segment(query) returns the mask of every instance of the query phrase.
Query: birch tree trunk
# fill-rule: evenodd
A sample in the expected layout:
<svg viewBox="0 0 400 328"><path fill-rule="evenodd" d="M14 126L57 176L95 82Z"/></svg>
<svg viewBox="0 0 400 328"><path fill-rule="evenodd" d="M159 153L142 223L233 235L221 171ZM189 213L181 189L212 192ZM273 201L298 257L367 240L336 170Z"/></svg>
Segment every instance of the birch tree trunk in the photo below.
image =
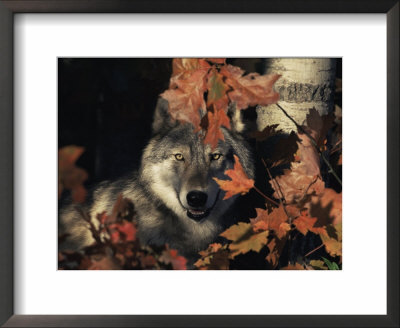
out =
<svg viewBox="0 0 400 328"><path fill-rule="evenodd" d="M267 59L265 63L265 73L276 73L282 75L275 85L275 90L280 93L280 98L279 103L298 124L302 124L306 118L309 109L314 107L321 115L326 114L333 110L334 90L336 70L336 59L322 58L281 58L277 59ZM283 113L276 105L269 105L268 107L257 107L257 126L259 131L263 130L266 125L279 124L279 128L285 132L289 133L293 130L296 131L296 127Z"/></svg>

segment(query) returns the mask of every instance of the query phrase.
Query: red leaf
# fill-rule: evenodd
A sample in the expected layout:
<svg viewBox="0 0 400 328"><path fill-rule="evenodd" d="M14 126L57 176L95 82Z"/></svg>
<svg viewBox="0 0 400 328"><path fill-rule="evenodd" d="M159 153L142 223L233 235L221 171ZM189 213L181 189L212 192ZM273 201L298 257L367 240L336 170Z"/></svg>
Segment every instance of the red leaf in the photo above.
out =
<svg viewBox="0 0 400 328"><path fill-rule="evenodd" d="M261 105L264 106L269 104L276 103L279 99L279 94L273 90L274 83L281 76L276 74L264 75L260 75L256 73L253 73L243 76L244 71L238 67L230 65L225 65L220 70L221 74L226 77L226 82L232 89L232 91L228 92L228 96L231 102L235 102L238 109L245 109L251 106Z"/></svg>
<svg viewBox="0 0 400 328"><path fill-rule="evenodd" d="M204 99L204 94L207 89L206 78L208 71L211 66L205 61L200 59L174 59L173 64L173 74L170 81L170 88L160 95L169 102L169 112L172 118L181 122L187 122L193 124L196 131L200 129L201 116L206 112L206 105Z"/></svg>
<svg viewBox="0 0 400 328"><path fill-rule="evenodd" d="M186 270L186 267L187 259L182 256L178 255L178 251L173 249L170 249L167 245L166 250L165 249L159 259L162 262L166 264L171 264L174 270Z"/></svg>
<svg viewBox="0 0 400 328"><path fill-rule="evenodd" d="M239 158L234 154L235 163L233 169L227 170L226 169L225 174L233 180L221 180L217 178L213 178L219 185L222 190L226 191L225 197L223 199L227 199L237 194L246 194L254 185L254 180L249 179L242 166L240 163Z"/></svg>
<svg viewBox="0 0 400 328"><path fill-rule="evenodd" d="M133 223L123 220L122 222L118 223L114 223L109 225L108 228L110 231L110 237L112 242L115 243L134 241L136 238L136 234L137 230Z"/></svg>
<svg viewBox="0 0 400 328"><path fill-rule="evenodd" d="M59 169L63 170L64 169L73 167L78 158L81 156L85 149L82 147L71 145L70 146L66 146L58 150L58 159Z"/></svg>
<svg viewBox="0 0 400 328"><path fill-rule="evenodd" d="M143 268L154 268L157 262L153 255L143 255L139 257L142 269Z"/></svg>

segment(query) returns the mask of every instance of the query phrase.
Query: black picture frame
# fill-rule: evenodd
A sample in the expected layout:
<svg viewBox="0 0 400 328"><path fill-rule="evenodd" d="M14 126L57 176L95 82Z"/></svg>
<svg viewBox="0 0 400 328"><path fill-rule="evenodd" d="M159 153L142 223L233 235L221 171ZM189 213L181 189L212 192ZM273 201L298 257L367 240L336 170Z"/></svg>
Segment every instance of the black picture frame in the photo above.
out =
<svg viewBox="0 0 400 328"><path fill-rule="evenodd" d="M399 0L274 0L270 1L250 0L208 0L198 1L176 0L31 0L24 1L13 0L0 0L0 7L0 323L6 327L159 327L167 326L182 327L337 327L399 327L399 159L399 6ZM387 315L310 315L304 316L294 315L284 316L280 315L232 316L215 315L211 316L181 316L177 315L165 316L136 316L40 315L14 315L13 304L13 209L15 205L13 201L13 43L13 16L17 13L57 13L63 13L385 13L387 17Z"/></svg>

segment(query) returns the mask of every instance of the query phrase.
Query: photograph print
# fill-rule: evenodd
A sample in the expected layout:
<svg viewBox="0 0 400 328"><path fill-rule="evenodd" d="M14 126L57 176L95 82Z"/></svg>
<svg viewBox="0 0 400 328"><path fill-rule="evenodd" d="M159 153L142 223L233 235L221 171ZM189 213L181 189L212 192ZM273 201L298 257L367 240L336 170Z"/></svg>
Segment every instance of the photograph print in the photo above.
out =
<svg viewBox="0 0 400 328"><path fill-rule="evenodd" d="M342 270L342 58L58 58L58 270Z"/></svg>

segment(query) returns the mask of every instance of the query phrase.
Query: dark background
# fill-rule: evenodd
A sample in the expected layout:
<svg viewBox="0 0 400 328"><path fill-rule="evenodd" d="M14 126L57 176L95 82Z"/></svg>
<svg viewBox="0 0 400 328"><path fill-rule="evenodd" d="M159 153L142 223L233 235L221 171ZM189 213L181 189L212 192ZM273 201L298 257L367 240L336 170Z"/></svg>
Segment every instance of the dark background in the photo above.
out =
<svg viewBox="0 0 400 328"><path fill-rule="evenodd" d="M139 164L142 151L151 135L151 125L154 108L159 94L168 88L170 78L172 71L172 58L59 58L58 64L58 148L68 145L76 145L85 147L85 151L76 164L87 170L89 177L86 186L107 179L115 179L137 168ZM258 72L262 74L264 65L263 59L256 59L231 58L226 61L249 72ZM338 60L338 76L341 77L341 60Z"/></svg>

